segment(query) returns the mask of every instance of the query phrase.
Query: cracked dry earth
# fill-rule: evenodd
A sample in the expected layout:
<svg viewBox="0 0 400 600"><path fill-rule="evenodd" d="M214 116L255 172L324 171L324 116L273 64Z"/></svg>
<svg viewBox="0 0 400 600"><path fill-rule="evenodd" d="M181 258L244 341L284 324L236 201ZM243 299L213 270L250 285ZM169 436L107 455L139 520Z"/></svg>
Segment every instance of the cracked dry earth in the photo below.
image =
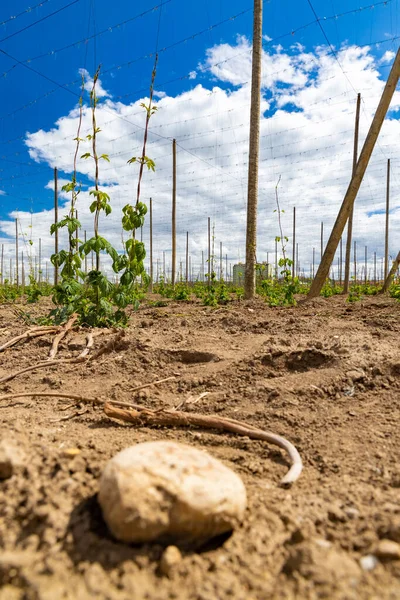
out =
<svg viewBox="0 0 400 600"><path fill-rule="evenodd" d="M387 298L374 298L352 305L340 297L316 300L292 309L270 309L260 300L210 310L194 303L172 303L159 307L144 305L133 316L124 338L114 351L89 364L61 365L31 372L0 386L0 392L59 391L136 402L152 408L177 405L183 400L209 392L195 404L186 404L186 410L235 418L283 435L297 446L305 463L302 477L290 490L278 485L287 468L286 458L279 448L233 435L202 430L134 428L108 419L99 407L86 406L87 412L65 421L59 419L75 412L75 407L62 412L65 400L31 397L0 402L1 437L17 442L25 458L12 477L0 482L0 600L118 600L167 599L219 600L312 599L381 600L400 599L400 519L400 304ZM229 537L196 551L185 548L180 562L166 576L159 572L163 548L157 545L131 546L118 543L109 536L96 501L99 477L107 460L120 450L138 442L160 439L177 440L207 450L237 472L247 487L249 505L243 525ZM0 355L0 377L46 358L51 341L50 335L13 347ZM9 308L0 306L0 344L27 329ZM80 354L85 332L74 332L61 344L59 356L64 358ZM176 378L159 386L132 393L131 387L171 376ZM95 339L96 348L116 334L110 331ZM65 455L69 447L81 450L75 457ZM47 312L43 304L32 309L38 314Z"/></svg>

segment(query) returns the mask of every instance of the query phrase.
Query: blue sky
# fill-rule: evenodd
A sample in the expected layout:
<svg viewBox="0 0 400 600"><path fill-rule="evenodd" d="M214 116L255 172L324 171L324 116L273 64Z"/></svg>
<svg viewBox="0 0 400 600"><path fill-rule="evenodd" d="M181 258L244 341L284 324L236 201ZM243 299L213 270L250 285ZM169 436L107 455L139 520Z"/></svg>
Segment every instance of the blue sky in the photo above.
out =
<svg viewBox="0 0 400 600"><path fill-rule="evenodd" d="M0 74L9 72L0 79L1 108L0 113L0 188L11 196L1 198L1 211L3 219L11 208L31 209L31 196L36 206L52 202L51 194L42 190L49 177L45 166L31 163L23 140L10 141L42 128L50 128L58 118L72 108L76 101L72 92L79 95L79 84L69 85L79 78L78 71L82 67L92 72L99 63L106 72L102 77L104 87L115 97L131 101L147 92L153 58L140 59L155 52L158 27L160 22L158 45L160 53L156 85L173 96L191 87L194 83L186 77L203 58L207 48L221 42L233 43L239 34L251 37L252 17L251 2L243 0L204 0L200 3L180 0L165 0L161 9L150 10L160 4L162 0L148 0L137 5L126 0L80 0L69 6L73 0L49 0L31 11L24 13L28 6L27 0L4 0L0 8L0 22L7 21L11 16L22 15L0 26L0 49L22 62L38 56L44 56L25 64L63 86L67 85L70 93L24 67L5 55L0 55ZM321 22L329 39L336 48L345 42L362 45L398 35L398 1L392 0L385 5L379 4L373 8ZM309 48L326 42L317 23L292 34L279 38L315 20L306 0L271 0L264 2L264 33L286 47L295 41ZM363 3L346 0L315 0L313 4L319 18L337 15L369 4L368 0ZM209 28L235 15L239 16L168 50L164 48ZM65 50L57 50L110 28L113 30ZM201 83L209 85L207 72ZM111 27L138 16L120 27ZM138 59L130 66L117 67ZM395 44L387 43L385 47L392 49Z"/></svg>
<svg viewBox="0 0 400 600"><path fill-rule="evenodd" d="M240 63L236 79L210 68L212 61L230 57L230 47L237 51L239 35L251 40L252 22L252 0L205 0L198 2L179 0L147 0L141 4L120 0L41 0L28 0L36 7L29 11L27 0L3 0L0 6L0 173L0 220L6 220L11 211L39 211L52 208L53 191L46 188L52 173L50 160L35 161L29 155L25 141L27 132L51 131L58 119L67 116L76 105L79 94L79 69L84 68L92 74L98 64L102 65L101 83L113 102L130 105L147 95L155 48L160 52L155 88L173 98L200 85L208 91L217 85L224 91L246 87L240 80ZM392 59L380 60L386 51L397 52L400 32L398 0L375 3L373 8L358 9L372 4L371 0L313 0L312 4L327 38L337 51L344 47L370 45L370 55L377 57L375 66L383 80L387 77ZM307 0L264 0L265 52L283 52L289 59L300 51L293 44L301 44L303 53L317 53L316 47L323 46L331 61L330 69L335 60ZM271 99L265 114L272 117L278 107L279 94L294 84L276 80L274 91L265 89L265 97ZM343 74L347 93L356 93L350 75ZM303 109L286 103L286 114ZM381 211L381 205L369 207L368 215ZM218 166L218 142L216 138L214 155ZM208 55L208 68L201 70L198 65L205 62ZM306 88L314 77L311 68ZM375 93L369 109L378 102ZM219 52L209 53L212 47L219 47ZM177 135L172 129L168 137Z"/></svg>

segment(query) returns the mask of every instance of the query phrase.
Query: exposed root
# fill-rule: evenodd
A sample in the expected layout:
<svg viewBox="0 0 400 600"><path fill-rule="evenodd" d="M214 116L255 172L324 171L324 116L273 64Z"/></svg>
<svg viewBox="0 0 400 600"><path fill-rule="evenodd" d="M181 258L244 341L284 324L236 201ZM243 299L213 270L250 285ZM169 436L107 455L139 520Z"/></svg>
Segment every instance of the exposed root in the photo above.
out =
<svg viewBox="0 0 400 600"><path fill-rule="evenodd" d="M58 332L60 328L56 326L51 326L47 327L41 327L33 328L22 334L13 338L1 346L0 347L0 353L6 349L15 345L21 341L26 341L32 338L42 336L47 334L54 333Z"/></svg>
<svg viewBox="0 0 400 600"><path fill-rule="evenodd" d="M27 392L7 394L0 397L0 401L18 398L31 397L63 398L73 400L77 403L91 403L103 406L105 414L109 417L139 426L173 427L192 426L209 429L215 429L229 432L274 444L286 451L290 458L291 466L288 472L281 480L281 484L289 485L298 480L303 468L302 461L299 453L293 444L283 437L273 433L259 429L249 424L232 419L191 413L179 412L173 409L167 409L151 410L139 405L113 401L105 402L99 398L92 398L68 393L48 392ZM118 408L118 406L126 406L127 408Z"/></svg>
<svg viewBox="0 0 400 600"><path fill-rule="evenodd" d="M125 333L125 331L124 330L120 330L115 337L110 340L98 350L93 354L91 356L91 360L97 359L98 358L103 354L108 353L113 351L120 340L124 337Z"/></svg>
<svg viewBox="0 0 400 600"><path fill-rule="evenodd" d="M291 467L280 483L287 485L294 483L299 477L302 471L302 460L297 450L293 444L284 438L276 434L262 430L236 420L175 411L163 409L159 411L150 410L134 404L131 409L123 409L117 408L116 403L106 402L104 406L104 411L107 416L140 426L195 426L210 429L216 429L239 434L250 438L265 441L277 445L288 453L291 463Z"/></svg>
<svg viewBox="0 0 400 600"><path fill-rule="evenodd" d="M71 329L79 316L75 313L71 315L71 316L67 323L62 327L61 331L54 337L51 349L50 349L48 361L54 359L58 351L58 347L60 342L67 334Z"/></svg>

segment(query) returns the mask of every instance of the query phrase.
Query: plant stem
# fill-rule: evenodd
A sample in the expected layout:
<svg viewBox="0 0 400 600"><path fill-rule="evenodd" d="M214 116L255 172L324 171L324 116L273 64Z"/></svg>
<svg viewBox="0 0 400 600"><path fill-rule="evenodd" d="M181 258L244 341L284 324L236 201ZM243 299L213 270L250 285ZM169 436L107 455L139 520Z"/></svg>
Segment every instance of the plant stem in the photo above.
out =
<svg viewBox="0 0 400 600"><path fill-rule="evenodd" d="M95 88L100 72L100 67L98 67L93 79L93 85L90 96L91 96L92 118L92 127L93 131L92 138L92 147L93 157L95 164L95 189L97 193L96 196L97 203L94 220L94 233L96 240L99 236L98 230L99 228L99 218L101 206L98 193L99 191L99 161L97 153L96 142L97 133L96 110L97 98ZM99 251L96 251L96 270L100 271L100 255Z"/></svg>

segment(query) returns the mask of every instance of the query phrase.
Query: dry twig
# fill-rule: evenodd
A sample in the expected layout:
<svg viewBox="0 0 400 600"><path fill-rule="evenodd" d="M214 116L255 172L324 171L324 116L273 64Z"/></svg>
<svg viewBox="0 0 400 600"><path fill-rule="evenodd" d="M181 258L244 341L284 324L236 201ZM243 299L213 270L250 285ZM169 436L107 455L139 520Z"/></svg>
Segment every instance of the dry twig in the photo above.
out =
<svg viewBox="0 0 400 600"><path fill-rule="evenodd" d="M62 327L61 331L54 337L51 349L50 350L48 360L54 359L58 351L58 347L61 340L66 336L73 326L79 316L75 313L73 313L67 323Z"/></svg>
<svg viewBox="0 0 400 600"><path fill-rule="evenodd" d="M153 386L154 385L158 385L165 382L176 379L176 377L174 376L169 376L169 377L159 380L153 382L140 385L129 389L130 392L135 392L142 389Z"/></svg>
<svg viewBox="0 0 400 600"><path fill-rule="evenodd" d="M42 336L50 333L54 333L59 331L59 327L55 326L49 326L47 327L43 327L33 328L22 334L13 338L1 346L0 347L0 352L16 344L21 341L25 341L30 339L36 337Z"/></svg>

